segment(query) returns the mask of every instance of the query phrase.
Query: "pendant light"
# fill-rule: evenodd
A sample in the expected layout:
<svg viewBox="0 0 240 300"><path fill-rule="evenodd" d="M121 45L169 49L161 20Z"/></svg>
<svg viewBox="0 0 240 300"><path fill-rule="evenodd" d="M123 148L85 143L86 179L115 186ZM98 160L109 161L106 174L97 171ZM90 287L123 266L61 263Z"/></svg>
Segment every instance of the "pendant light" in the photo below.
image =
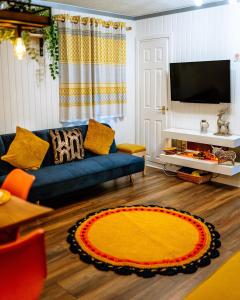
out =
<svg viewBox="0 0 240 300"><path fill-rule="evenodd" d="M200 6L202 6L203 2L203 0L194 0L195 4L195 5L199 7Z"/></svg>
<svg viewBox="0 0 240 300"><path fill-rule="evenodd" d="M22 27L18 26L17 31L17 36L14 43L14 52L16 57L20 60L22 60L26 55L26 48L23 40L21 34L22 33L21 28Z"/></svg>

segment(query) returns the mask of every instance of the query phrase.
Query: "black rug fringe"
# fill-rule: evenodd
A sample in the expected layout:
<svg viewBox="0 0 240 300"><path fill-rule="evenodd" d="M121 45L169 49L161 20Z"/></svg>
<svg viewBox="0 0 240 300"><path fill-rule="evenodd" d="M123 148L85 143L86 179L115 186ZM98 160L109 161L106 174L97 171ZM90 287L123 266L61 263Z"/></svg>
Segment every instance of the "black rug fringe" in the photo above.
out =
<svg viewBox="0 0 240 300"><path fill-rule="evenodd" d="M198 216L192 214L183 210L178 210L174 208L169 207L165 207L153 205L135 205L133 206L121 206L113 208L112 209L127 207L154 207L172 210L178 212L188 215L202 222L208 227L212 240L209 248L206 252L201 258L190 263L182 266L166 267L154 269L155 268L150 269L138 268L129 266L115 266L98 260L91 256L82 249L75 239L75 233L78 227L85 221L92 216L104 211L111 210L111 208L103 209L89 214L85 217L81 219L73 226L68 230L67 242L70 244L70 251L75 254L79 254L80 259L84 262L89 264L93 264L97 269L103 271L107 271L111 270L120 275L128 275L135 274L141 277L146 278L150 278L158 274L168 276L173 276L179 274L177 273L190 274L195 273L198 269L198 268L207 266L211 263L211 259L217 258L220 254L218 250L221 246L220 235L215 229L214 225L205 221L204 219Z"/></svg>

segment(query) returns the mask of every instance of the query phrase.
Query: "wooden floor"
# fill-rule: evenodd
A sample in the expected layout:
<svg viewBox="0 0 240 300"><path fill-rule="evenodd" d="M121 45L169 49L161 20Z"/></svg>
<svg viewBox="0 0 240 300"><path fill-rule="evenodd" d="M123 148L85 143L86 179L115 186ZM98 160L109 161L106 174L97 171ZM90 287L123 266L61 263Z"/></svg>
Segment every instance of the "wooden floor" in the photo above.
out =
<svg viewBox="0 0 240 300"><path fill-rule="evenodd" d="M174 177L166 177L160 170L148 169L148 175L143 178L140 174L135 176L135 185L131 187L127 177L106 184L69 197L65 203L59 201L58 208L51 216L42 219L31 225L29 229L41 226L46 232L46 242L48 261L48 276L41 300L70 300L79 299L104 300L109 299L120 300L139 299L150 300L183 299L186 294L216 270L227 258L240 249L240 189L213 183L198 186L193 184L181 181ZM136 204L154 204L164 206L169 206L179 209L183 209L203 217L216 226L222 237L221 256L212 262L210 266L198 270L195 274L189 275L180 274L173 277L156 276L149 279L140 278L135 275L127 276L116 275L112 272L104 272L96 270L93 266L85 264L79 260L78 256L71 253L65 240L67 235L67 229L73 225L76 221L89 213L103 208L114 207L121 205L133 205Z"/></svg>

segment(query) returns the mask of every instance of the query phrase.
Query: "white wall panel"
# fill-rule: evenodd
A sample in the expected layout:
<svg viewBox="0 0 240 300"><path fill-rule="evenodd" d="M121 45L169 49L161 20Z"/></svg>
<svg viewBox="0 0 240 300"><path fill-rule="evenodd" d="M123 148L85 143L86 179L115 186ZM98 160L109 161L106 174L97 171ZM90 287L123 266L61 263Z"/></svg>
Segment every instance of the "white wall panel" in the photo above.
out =
<svg viewBox="0 0 240 300"><path fill-rule="evenodd" d="M0 134L5 133L14 132L16 125L19 125L27 128L31 130L59 126L58 119L58 80L54 81L51 79L48 68L48 59L45 60L46 68L46 72L45 76L41 82L38 81L36 71L38 68L38 64L34 61L28 58L21 61L18 60L14 57L12 45L8 42L3 42L0 46L0 119Z"/></svg>
<svg viewBox="0 0 240 300"><path fill-rule="evenodd" d="M137 37L141 38L141 36L145 37L160 34L171 34L171 62L230 59L232 60L231 67L232 89L231 87L232 99L232 103L230 106L230 111L231 131L236 134L240 134L240 63L234 63L234 55L240 52L240 37L239 33L240 23L240 5L226 5L224 6L170 15L137 21ZM222 105L199 104L187 104L175 102L169 102L172 116L172 122L171 126L188 129L199 129L200 119L207 119L210 124L210 131L216 131L216 115L219 109L227 105L221 104Z"/></svg>
<svg viewBox="0 0 240 300"><path fill-rule="evenodd" d="M36 73L39 65L34 61L30 59L18 60L14 57L12 46L9 42L3 42L0 46L0 134L14 132L17 125L22 126L31 130L43 129L61 126L59 123L59 104L58 79L52 80L48 67L49 60L45 56L45 74L41 82L38 81ZM127 31L127 98L128 104L126 108L126 116L123 120L113 121L110 122L116 132L116 136L117 142L135 142L135 28L134 30L135 23L131 21L127 21L127 25L133 27L133 31ZM76 12L58 10L54 9L53 14L68 13L72 15L87 15ZM100 17L108 20L110 17Z"/></svg>

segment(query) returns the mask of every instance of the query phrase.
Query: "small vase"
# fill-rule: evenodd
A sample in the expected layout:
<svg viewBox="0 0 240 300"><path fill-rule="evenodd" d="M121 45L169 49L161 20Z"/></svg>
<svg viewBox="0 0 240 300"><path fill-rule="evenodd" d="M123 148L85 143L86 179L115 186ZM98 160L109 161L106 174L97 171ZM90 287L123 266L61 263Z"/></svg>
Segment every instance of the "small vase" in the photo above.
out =
<svg viewBox="0 0 240 300"><path fill-rule="evenodd" d="M201 120L200 124L201 132L202 133L206 134L208 132L209 124L206 120Z"/></svg>

